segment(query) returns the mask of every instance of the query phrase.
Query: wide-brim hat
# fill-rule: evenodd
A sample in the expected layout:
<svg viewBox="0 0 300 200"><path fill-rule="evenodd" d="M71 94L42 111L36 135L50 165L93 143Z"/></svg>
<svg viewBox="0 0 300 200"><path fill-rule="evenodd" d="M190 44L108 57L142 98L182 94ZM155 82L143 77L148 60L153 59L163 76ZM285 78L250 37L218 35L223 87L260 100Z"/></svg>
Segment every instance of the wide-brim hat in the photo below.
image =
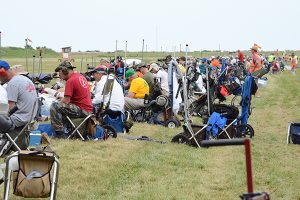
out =
<svg viewBox="0 0 300 200"><path fill-rule="evenodd" d="M251 50L258 51L258 47L257 46L253 46L249 49Z"/></svg>

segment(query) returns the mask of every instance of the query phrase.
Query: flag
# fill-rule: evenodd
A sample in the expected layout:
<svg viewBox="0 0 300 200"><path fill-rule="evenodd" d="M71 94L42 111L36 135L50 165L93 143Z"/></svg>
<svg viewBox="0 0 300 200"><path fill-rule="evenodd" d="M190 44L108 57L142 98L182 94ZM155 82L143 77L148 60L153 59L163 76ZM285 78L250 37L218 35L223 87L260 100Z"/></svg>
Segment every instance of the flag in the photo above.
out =
<svg viewBox="0 0 300 200"><path fill-rule="evenodd" d="M28 42L33 43L31 39L27 37L25 40Z"/></svg>
<svg viewBox="0 0 300 200"><path fill-rule="evenodd" d="M4 36L3 32L0 32L0 36Z"/></svg>

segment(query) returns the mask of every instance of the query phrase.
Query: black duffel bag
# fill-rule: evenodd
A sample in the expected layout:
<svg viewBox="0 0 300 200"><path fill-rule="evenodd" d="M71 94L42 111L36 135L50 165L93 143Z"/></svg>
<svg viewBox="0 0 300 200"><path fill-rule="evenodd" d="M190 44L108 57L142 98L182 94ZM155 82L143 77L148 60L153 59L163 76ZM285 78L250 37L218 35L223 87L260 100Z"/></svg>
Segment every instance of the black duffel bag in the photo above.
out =
<svg viewBox="0 0 300 200"><path fill-rule="evenodd" d="M300 123L291 123L289 129L289 134L291 141L295 144L300 144Z"/></svg>

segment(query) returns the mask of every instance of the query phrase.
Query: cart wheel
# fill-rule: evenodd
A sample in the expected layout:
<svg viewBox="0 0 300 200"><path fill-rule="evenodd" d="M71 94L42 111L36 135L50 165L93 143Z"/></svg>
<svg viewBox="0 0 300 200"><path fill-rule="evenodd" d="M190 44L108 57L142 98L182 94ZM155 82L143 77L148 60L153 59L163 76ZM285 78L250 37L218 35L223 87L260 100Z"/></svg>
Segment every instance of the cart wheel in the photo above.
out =
<svg viewBox="0 0 300 200"><path fill-rule="evenodd" d="M176 135L172 138L171 142L175 143L184 144L190 145L191 143L188 137L182 133L180 133Z"/></svg>
<svg viewBox="0 0 300 200"><path fill-rule="evenodd" d="M108 137L118 138L117 137L117 132L113 126L109 125L103 125L102 127L106 133L108 139Z"/></svg>
<svg viewBox="0 0 300 200"><path fill-rule="evenodd" d="M246 125L237 125L236 128L236 137L248 137L252 138L254 135L254 130L252 126L248 124L244 124Z"/></svg>
<svg viewBox="0 0 300 200"><path fill-rule="evenodd" d="M165 127L169 128L173 128L171 129L176 128L179 126L180 122L179 122L175 119L170 119L165 122Z"/></svg>
<svg viewBox="0 0 300 200"><path fill-rule="evenodd" d="M138 112L138 113L134 115L134 121L139 122L144 122L145 121L142 113L140 112Z"/></svg>

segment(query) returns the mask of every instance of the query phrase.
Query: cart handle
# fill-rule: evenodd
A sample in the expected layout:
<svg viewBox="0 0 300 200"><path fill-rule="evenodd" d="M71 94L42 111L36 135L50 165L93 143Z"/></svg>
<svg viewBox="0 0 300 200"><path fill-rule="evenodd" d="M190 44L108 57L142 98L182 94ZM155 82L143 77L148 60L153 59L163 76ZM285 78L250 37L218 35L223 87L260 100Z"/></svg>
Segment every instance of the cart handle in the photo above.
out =
<svg viewBox="0 0 300 200"><path fill-rule="evenodd" d="M251 156L250 143L250 139L246 138L247 139L230 139L232 140L227 139L213 140L205 141L201 141L200 144L201 147L220 146L227 146L244 145L245 147L246 168L248 193L253 193L253 186L252 173Z"/></svg>

